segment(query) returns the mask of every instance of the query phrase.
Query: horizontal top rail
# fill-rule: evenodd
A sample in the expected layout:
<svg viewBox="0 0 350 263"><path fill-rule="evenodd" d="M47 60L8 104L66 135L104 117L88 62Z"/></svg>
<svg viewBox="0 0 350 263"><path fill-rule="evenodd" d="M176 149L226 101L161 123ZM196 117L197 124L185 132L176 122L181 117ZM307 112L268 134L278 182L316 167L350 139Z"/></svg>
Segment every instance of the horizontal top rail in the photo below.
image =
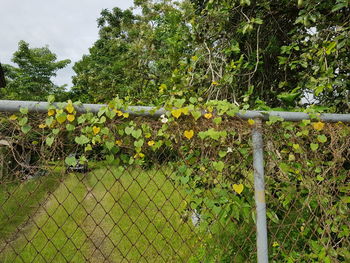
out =
<svg viewBox="0 0 350 263"><path fill-rule="evenodd" d="M269 120L270 116L280 117L287 121L299 121L309 119L311 118L308 113L298 112L270 111L242 111L239 113L237 113L237 117L244 119L256 119ZM46 112L51 104L47 102L27 101L4 100L0 100L0 112L19 112L20 108L27 108L29 112ZM164 108L151 107L147 106L130 106L125 111L132 115L137 116L149 116L158 117L167 112ZM319 116L320 120L327 122L350 122L350 114L341 114L321 113ZM105 104L83 104L80 106L75 106L76 112L82 113L89 112L96 113L103 107L108 106ZM57 105L57 103L53 103L53 105Z"/></svg>

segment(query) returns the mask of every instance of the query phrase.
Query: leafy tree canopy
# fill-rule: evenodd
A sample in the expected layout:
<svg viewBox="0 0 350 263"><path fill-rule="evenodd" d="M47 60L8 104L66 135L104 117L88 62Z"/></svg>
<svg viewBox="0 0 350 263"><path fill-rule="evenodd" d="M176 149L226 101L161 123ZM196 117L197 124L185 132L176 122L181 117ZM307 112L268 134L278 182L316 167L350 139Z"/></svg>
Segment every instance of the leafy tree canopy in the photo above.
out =
<svg viewBox="0 0 350 263"><path fill-rule="evenodd" d="M117 8L110 10L103 10L99 19L100 37L90 50L90 54L86 56L75 65L74 92L77 97L87 101L103 101L113 96L130 97L135 103L146 104L160 104L172 97L181 98L200 97L205 100L216 99L226 99L239 105L247 104L251 107L288 107L297 105L308 94L312 94L313 102L340 111L349 110L349 56L350 52L349 34L350 8L347 0L306 1L234 0L187 0L179 2L167 1L138 0L133 2L140 12L124 11Z"/></svg>
<svg viewBox="0 0 350 263"><path fill-rule="evenodd" d="M47 96L51 94L62 100L66 99L64 86L58 86L53 83L51 79L56 76L56 72L69 64L71 60L64 60L58 61L56 55L50 51L48 47L38 48L30 48L28 43L20 40L18 50L13 55L12 61L18 66L4 65L4 69L7 83L6 88L2 89L0 95L1 99L32 100L42 100Z"/></svg>

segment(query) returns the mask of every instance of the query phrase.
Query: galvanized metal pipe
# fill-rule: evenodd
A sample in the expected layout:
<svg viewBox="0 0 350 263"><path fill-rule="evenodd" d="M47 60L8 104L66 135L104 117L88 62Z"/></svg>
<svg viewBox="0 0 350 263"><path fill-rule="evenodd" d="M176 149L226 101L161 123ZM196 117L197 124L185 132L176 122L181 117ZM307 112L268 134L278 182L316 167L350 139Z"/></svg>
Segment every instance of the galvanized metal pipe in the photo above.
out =
<svg viewBox="0 0 350 263"><path fill-rule="evenodd" d="M237 113L237 117L244 119L253 119L257 118L263 120L269 120L269 116L277 116L282 118L286 121L299 121L311 118L309 114L301 112L292 112L272 111L268 112L260 111L246 111ZM0 100L0 112L18 112L20 108L27 108L31 112L46 112L50 105L48 102L22 101ZM125 111L132 115L141 116L149 116L158 117L167 111L163 108L152 107L142 106L129 106ZM320 120L327 122L350 122L350 114L329 114L325 113L319 115ZM98 112L101 108L107 106L104 104L83 104L80 106L75 106L77 112L82 113L89 111L94 113Z"/></svg>
<svg viewBox="0 0 350 263"><path fill-rule="evenodd" d="M265 190L264 168L263 149L263 142L262 123L262 119L255 119L255 124L252 131L253 155L254 179L254 186L256 209L256 217L257 239L257 255L258 263L268 263L268 251L267 230L266 213Z"/></svg>

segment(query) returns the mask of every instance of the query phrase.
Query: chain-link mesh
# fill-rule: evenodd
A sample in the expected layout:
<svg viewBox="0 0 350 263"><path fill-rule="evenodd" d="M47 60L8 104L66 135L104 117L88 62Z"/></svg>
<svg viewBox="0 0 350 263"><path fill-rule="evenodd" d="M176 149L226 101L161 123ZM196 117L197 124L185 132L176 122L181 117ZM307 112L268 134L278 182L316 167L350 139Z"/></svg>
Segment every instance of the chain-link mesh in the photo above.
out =
<svg viewBox="0 0 350 263"><path fill-rule="evenodd" d="M270 257L271 262L349 262L350 242L349 238L350 224L349 196L350 192L350 146L349 127L341 123L333 124L321 124L307 125L308 121L295 124L285 123L266 128L265 132L266 138L266 162L267 208Z"/></svg>
<svg viewBox="0 0 350 263"><path fill-rule="evenodd" d="M218 125L209 120L201 119L195 123L186 119L170 125L165 133L163 122L150 118L142 117L131 119L109 120L100 124L87 144L81 136L81 131L88 128L82 124L74 128L58 124L49 130L42 123L45 116L36 114L25 117L19 114L17 118L3 113L0 128L0 262L256 262L256 240L253 163L251 139L251 128L245 120L225 119ZM267 206L270 259L274 262L321 262L328 257L331 262L344 262L349 258L349 166L350 160L348 127L329 125L323 131L328 140L310 149L311 138L321 135L310 128L293 129L275 124L266 128L265 133ZM192 129L195 135L184 136L184 132ZM143 138L142 146L138 146L139 139ZM102 132L104 127L108 128L109 133ZM302 130L309 129L308 134Z"/></svg>

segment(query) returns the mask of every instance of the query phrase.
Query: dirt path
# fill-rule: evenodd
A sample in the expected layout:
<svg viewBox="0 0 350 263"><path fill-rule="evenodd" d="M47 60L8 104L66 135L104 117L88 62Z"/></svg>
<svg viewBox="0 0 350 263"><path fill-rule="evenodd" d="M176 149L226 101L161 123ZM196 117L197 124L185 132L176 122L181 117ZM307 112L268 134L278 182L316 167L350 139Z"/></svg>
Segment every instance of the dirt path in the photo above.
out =
<svg viewBox="0 0 350 263"><path fill-rule="evenodd" d="M93 189L89 187L88 190L87 188L88 193L84 201L84 206L87 207L92 214L87 217L82 226L82 227L88 238L89 242L89 246L91 254L88 255L88 260L92 263L98 263L102 262L113 263L117 263L110 258L111 250L108 245L109 240L102 228L103 228L102 223L99 219L100 216L94 217L95 214L101 215L101 214L105 213L101 206L97 205L97 201ZM89 209L93 209L92 211Z"/></svg>

